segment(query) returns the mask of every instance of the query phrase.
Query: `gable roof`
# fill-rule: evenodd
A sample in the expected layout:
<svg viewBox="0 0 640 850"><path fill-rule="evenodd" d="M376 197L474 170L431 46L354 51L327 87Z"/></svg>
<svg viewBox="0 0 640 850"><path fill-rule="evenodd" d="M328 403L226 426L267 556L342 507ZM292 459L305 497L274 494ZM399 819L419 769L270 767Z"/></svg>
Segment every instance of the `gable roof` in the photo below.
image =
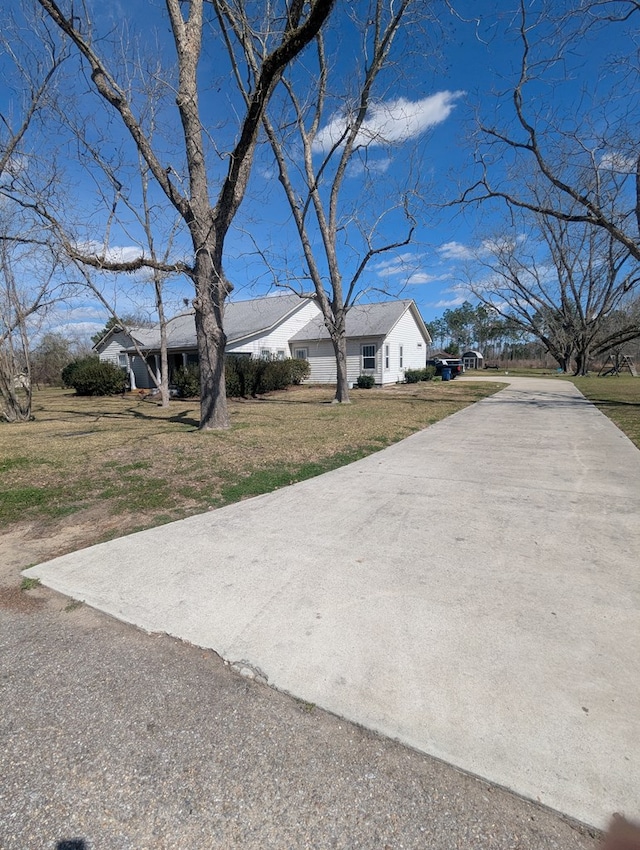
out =
<svg viewBox="0 0 640 850"><path fill-rule="evenodd" d="M225 330L229 342L237 341L246 337L269 332L278 324L295 312L312 299L306 296L300 296L293 294L269 296L245 301L229 302L225 308L224 320Z"/></svg>
<svg viewBox="0 0 640 850"><path fill-rule="evenodd" d="M232 301L225 304L224 327L228 343L236 342L248 337L265 334L309 302L309 297L292 294L286 294L258 298L244 301ZM175 317L167 322L167 346L172 349L187 348L195 348L197 344L194 312L190 311ZM133 334L143 349L159 349L160 345L159 324L152 329L144 329L145 335L138 334L139 329L131 329ZM127 347L126 351L134 351L133 347Z"/></svg>
<svg viewBox="0 0 640 850"><path fill-rule="evenodd" d="M348 311L346 319L346 334L348 338L369 337L384 337L388 335L406 312L410 310L427 343L432 341L414 300L408 299L404 300L355 305ZM324 323L323 317L320 313L292 337L292 341L324 339L330 339L329 333Z"/></svg>
<svg viewBox="0 0 640 850"><path fill-rule="evenodd" d="M150 327L141 327L133 326L128 328L118 325L113 325L92 347L93 350L103 349L114 334L123 333L130 338L136 341L140 347L147 348L150 342L156 339L158 335L158 330L156 325Z"/></svg>

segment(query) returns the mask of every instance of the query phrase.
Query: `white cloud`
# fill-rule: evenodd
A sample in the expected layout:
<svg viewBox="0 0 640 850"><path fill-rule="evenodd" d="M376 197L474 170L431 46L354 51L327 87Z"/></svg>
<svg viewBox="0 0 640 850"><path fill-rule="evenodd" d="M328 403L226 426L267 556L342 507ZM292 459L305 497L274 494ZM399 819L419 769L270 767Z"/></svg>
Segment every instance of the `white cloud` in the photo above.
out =
<svg viewBox="0 0 640 850"><path fill-rule="evenodd" d="M348 172L348 176L353 177L359 176L364 173L382 174L386 172L390 166L392 161L389 157L383 159L373 160L369 159L365 162L361 160L354 160L349 165Z"/></svg>
<svg viewBox="0 0 640 850"><path fill-rule="evenodd" d="M474 256L472 250L468 247L456 241L450 241L452 242L445 243L438 248L438 252L443 259L448 260L465 260L470 259Z"/></svg>
<svg viewBox="0 0 640 850"><path fill-rule="evenodd" d="M601 158L600 163L600 167L620 174L630 174L636 171L636 157L617 151L611 151L604 154Z"/></svg>
<svg viewBox="0 0 640 850"><path fill-rule="evenodd" d="M77 322L61 323L50 328L51 332L59 333L67 338L88 341L94 334L103 329L105 322Z"/></svg>
<svg viewBox="0 0 640 850"><path fill-rule="evenodd" d="M425 272L415 272L408 277L406 283L415 285L420 284L425 284L440 281L448 280L451 276L447 274L439 275L432 275Z"/></svg>
<svg viewBox="0 0 640 850"><path fill-rule="evenodd" d="M372 268L385 276L403 274L407 272L409 268L415 268L420 258L419 255L412 254L407 252L407 253L400 254L381 261L373 265Z"/></svg>
<svg viewBox="0 0 640 850"><path fill-rule="evenodd" d="M460 295L449 299L443 299L429 306L440 309L445 308L450 308L459 306L464 303L467 299L464 295Z"/></svg>
<svg viewBox="0 0 640 850"><path fill-rule="evenodd" d="M96 241L90 241L77 244L78 250L92 256L94 256L109 262L122 263L126 263L134 261L144 256L144 250L139 246L119 246L105 247L103 244Z"/></svg>
<svg viewBox="0 0 640 850"><path fill-rule="evenodd" d="M439 124L446 120L455 106L455 101L465 93L461 91L452 92L445 90L417 101L400 98L371 105L356 138L356 146L372 147L381 145L400 144L412 138L418 137L430 128ZM320 130L314 141L313 152L326 152L334 146L340 144L354 114L347 110L334 116L325 127Z"/></svg>
<svg viewBox="0 0 640 850"><path fill-rule="evenodd" d="M515 250L516 246L526 241L526 235L518 234L514 237L508 236L482 240L477 247L473 248L456 241L447 242L441 245L437 250L441 258L445 260L462 261L477 259L489 255L494 255Z"/></svg>
<svg viewBox="0 0 640 850"><path fill-rule="evenodd" d="M28 162L27 157L20 154L15 153L10 156L5 164L4 173L5 174L12 178L18 177L21 173L26 171Z"/></svg>
<svg viewBox="0 0 640 850"><path fill-rule="evenodd" d="M405 285L420 285L440 281L449 280L451 276L447 273L437 275L431 274L421 269L423 255L406 252L381 261L372 266L372 270L376 271L379 277L385 279L396 276L403 276Z"/></svg>
<svg viewBox="0 0 640 850"><path fill-rule="evenodd" d="M63 309L59 311L60 316L64 318L68 322L86 321L95 320L104 323L104 318L106 314L105 308L89 306L76 306L68 309Z"/></svg>

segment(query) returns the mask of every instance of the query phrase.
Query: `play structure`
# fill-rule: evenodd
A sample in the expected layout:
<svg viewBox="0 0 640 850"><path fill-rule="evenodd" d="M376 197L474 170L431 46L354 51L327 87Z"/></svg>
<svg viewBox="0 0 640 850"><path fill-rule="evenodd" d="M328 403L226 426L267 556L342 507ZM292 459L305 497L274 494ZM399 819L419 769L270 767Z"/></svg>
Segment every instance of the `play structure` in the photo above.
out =
<svg viewBox="0 0 640 850"><path fill-rule="evenodd" d="M608 360L604 363L599 372L599 376L620 375L623 371L627 371L633 376L637 378L638 374L633 360L630 356L617 352L609 355Z"/></svg>

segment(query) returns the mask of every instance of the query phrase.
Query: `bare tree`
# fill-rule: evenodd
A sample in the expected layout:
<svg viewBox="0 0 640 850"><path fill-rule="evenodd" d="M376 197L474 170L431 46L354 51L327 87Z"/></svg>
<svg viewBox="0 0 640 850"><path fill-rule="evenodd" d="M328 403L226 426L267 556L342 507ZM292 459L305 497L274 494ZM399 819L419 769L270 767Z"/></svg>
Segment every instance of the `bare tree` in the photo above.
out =
<svg viewBox="0 0 640 850"><path fill-rule="evenodd" d="M518 236L486 240L478 257L484 275L471 274L469 287L482 302L505 317L514 320L528 333L538 337L565 372L575 358L575 374L587 375L593 352L601 352L611 319L632 300L640 282L640 267L624 247L609 233L585 224L578 224L542 215L527 214L520 217L521 225ZM616 327L619 339L630 333L634 323L631 318L629 323Z"/></svg>
<svg viewBox="0 0 640 850"><path fill-rule="evenodd" d="M107 42L96 33L87 7L82 16L70 4L66 13L55 0L37 0L44 11L79 52L92 90L98 93L106 108L118 117L158 187L182 219L190 237L192 262L181 260L166 264L144 255L127 262L118 262L107 256L81 250L71 239L65 239L65 250L76 260L97 269L129 272L149 267L163 273L184 273L192 280L195 291L194 306L201 380L201 429L224 428L229 424L224 381L224 353L226 342L223 323L224 303L233 286L223 271L224 241L246 191L263 113L284 69L316 35L333 8L335 0L293 0L289 3L249 3L238 0L193 0L185 7L177 0L166 0L166 11L176 54L177 74L175 103L179 114L182 159L175 167L165 161L166 149L155 147L145 130L135 95L120 82L119 68L100 52ZM219 39L214 46L220 48L221 28L227 33L237 27L252 34L260 44L258 68L248 69L250 95L238 124L238 133L227 157L227 168L212 203L208 165L208 129L200 105L202 82L200 63L205 35ZM187 178L184 185L179 178L184 161ZM234 57L235 46L227 40L225 46ZM51 219L46 210L40 209L46 221Z"/></svg>
<svg viewBox="0 0 640 850"><path fill-rule="evenodd" d="M41 237L33 232L33 221L23 216L5 199L0 226L0 397L2 401L2 417L8 421L25 421L31 418L32 396L29 353L31 324L35 316L61 299L61 290L54 284L56 264ZM37 15L28 14L28 36L14 15L6 15L0 37L0 51L3 61L7 111L0 112L0 193L10 186L29 168L29 152L26 146L27 134L45 106L55 76L66 57L64 47L58 48Z"/></svg>
<svg viewBox="0 0 640 850"><path fill-rule="evenodd" d="M405 23L416 34L426 18L425 4L409 0L374 0L352 14L347 23L350 36L360 40L361 67L353 67L348 81L332 82L332 65L322 32L316 38L316 72L307 61L304 74L286 74L284 82L289 104L278 103L283 113L275 120L270 109L262 118L277 165L278 174L290 208L304 258L304 273L290 277L286 284L302 295L307 294L310 280L332 343L336 361L336 402L348 402L346 323L347 313L365 288L365 275L372 261L382 254L409 245L416 225L412 211L416 190L411 181L397 189L386 179L384 196L378 189L384 178L377 169L374 148L388 152L395 129L405 116L393 115L394 107L384 103L376 85L385 69L390 72L390 56L394 40ZM357 204L344 200L344 183L357 172L362 185ZM237 31L255 75L259 62L252 40ZM372 109L386 114L382 129L372 119ZM337 91L344 92L340 109L336 113ZM392 221L403 235L390 237ZM282 277L276 272L276 285L283 285ZM237 82L242 86L240 70L236 67Z"/></svg>
<svg viewBox="0 0 640 850"><path fill-rule="evenodd" d="M4 17L2 31L0 35L0 55L3 61L3 84L5 88L6 108L0 112L0 178L4 183L24 167L19 160L26 154L21 148L28 130L43 109L55 76L67 57L64 45L58 46L38 17L24 3L25 18L20 22L15 14L8 14Z"/></svg>
<svg viewBox="0 0 640 850"><path fill-rule="evenodd" d="M495 121L479 119L477 157L482 176L462 194L460 201L476 203L498 199L513 209L523 209L560 221L592 226L604 231L636 260L640 260L640 155L638 151L638 73L634 23L640 11L640 5L634 0L575 0L567 4L541 3L534 5L520 0L515 32L521 46L520 74L512 89L498 98ZM597 93L589 90L587 78L579 89L575 84L587 69L597 83ZM610 43L612 54L599 60L597 48ZM542 180L552 191L542 196L539 191ZM566 98L558 97L558 91L573 85ZM531 182L522 176L535 174Z"/></svg>
<svg viewBox="0 0 640 850"><path fill-rule="evenodd" d="M28 421L31 417L32 395L30 344L34 332L33 321L64 298L64 287L56 283L57 264L49 251L30 244L24 229L19 228L21 235L19 243L13 240L5 222L0 228L0 398L2 402L1 417L10 422ZM17 223L12 220L12 228Z"/></svg>

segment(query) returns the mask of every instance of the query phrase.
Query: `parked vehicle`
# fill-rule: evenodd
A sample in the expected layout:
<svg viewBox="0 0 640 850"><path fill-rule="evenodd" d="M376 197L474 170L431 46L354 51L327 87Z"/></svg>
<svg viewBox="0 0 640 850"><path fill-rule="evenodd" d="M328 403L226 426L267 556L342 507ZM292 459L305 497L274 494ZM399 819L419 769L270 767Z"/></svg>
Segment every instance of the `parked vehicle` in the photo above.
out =
<svg viewBox="0 0 640 850"><path fill-rule="evenodd" d="M436 376L442 377L444 369L450 370L450 378L452 379L463 374L464 368L461 358L435 358L426 360L426 366L434 366L436 370Z"/></svg>

